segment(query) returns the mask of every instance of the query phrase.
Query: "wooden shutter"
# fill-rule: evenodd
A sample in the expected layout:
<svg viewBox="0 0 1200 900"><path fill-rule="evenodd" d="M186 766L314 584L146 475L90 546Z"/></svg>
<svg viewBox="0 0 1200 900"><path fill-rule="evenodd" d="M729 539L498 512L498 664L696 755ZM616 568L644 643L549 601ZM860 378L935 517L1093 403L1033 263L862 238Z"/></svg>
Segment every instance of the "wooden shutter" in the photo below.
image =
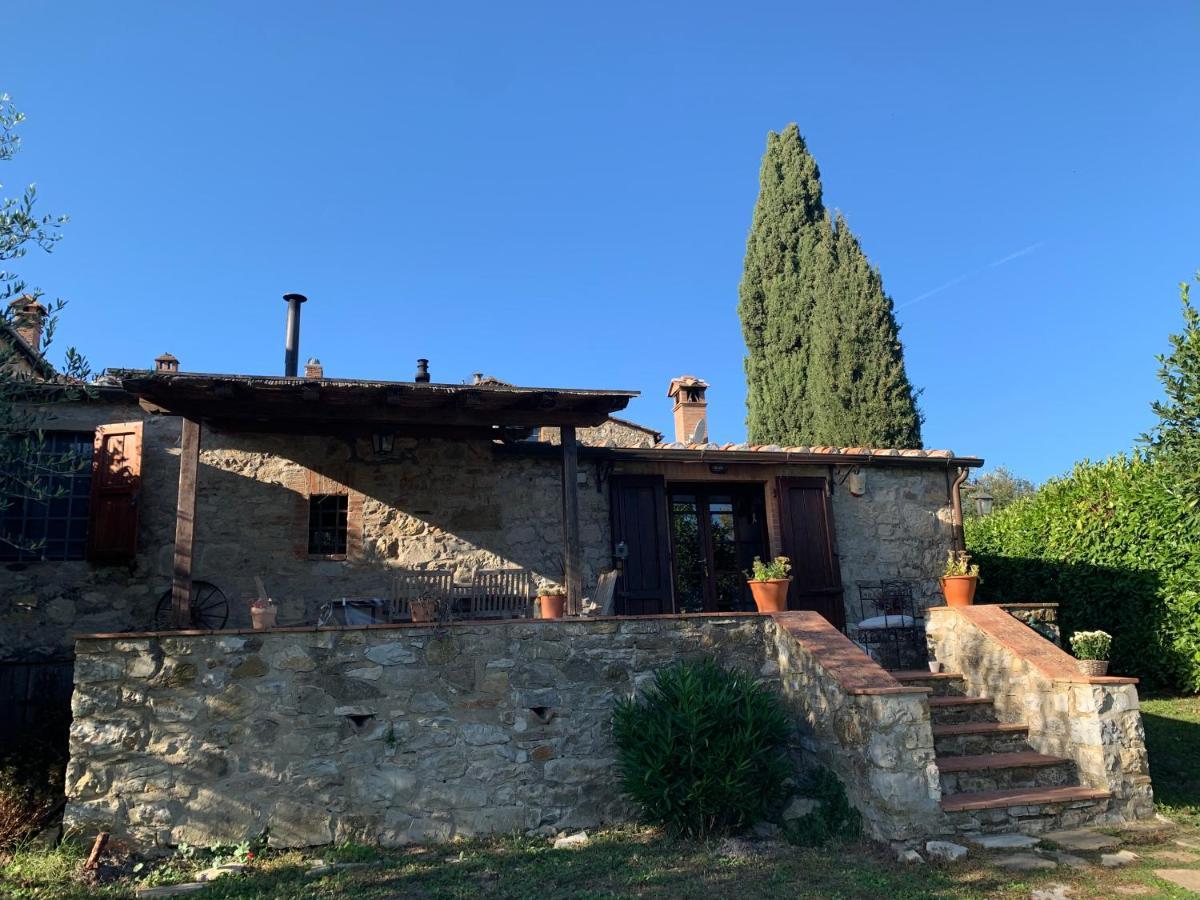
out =
<svg viewBox="0 0 1200 900"><path fill-rule="evenodd" d="M131 562L136 556L141 483L142 421L100 426L95 432L91 486L88 541L88 558L94 562L117 563Z"/></svg>
<svg viewBox="0 0 1200 900"><path fill-rule="evenodd" d="M789 609L818 611L839 630L845 626L845 614L839 561L827 482L824 478L779 478L777 484L782 532L781 536L784 555L791 560L793 581L789 593Z"/></svg>
<svg viewBox="0 0 1200 900"><path fill-rule="evenodd" d="M623 541L628 549L628 557L625 561L616 587L615 610L618 615L656 614L672 612L674 607L671 580L665 487L661 476L613 476L611 484L612 539L614 548Z"/></svg>

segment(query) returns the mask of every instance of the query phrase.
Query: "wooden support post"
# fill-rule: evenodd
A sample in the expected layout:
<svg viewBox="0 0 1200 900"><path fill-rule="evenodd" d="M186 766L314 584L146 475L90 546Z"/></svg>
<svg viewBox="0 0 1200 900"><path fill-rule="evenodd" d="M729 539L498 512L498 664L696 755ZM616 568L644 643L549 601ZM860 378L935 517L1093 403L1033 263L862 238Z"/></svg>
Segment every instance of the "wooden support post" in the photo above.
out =
<svg viewBox="0 0 1200 900"><path fill-rule="evenodd" d="M190 599L192 588L194 525L201 428L199 422L184 418L182 423L176 530L173 572L172 601L172 620L174 628L187 629L191 627Z"/></svg>
<svg viewBox="0 0 1200 900"><path fill-rule="evenodd" d="M563 508L563 525L565 544L564 567L567 596L567 614L578 615L581 611L582 599L582 568L579 523L578 472L578 456L575 426L561 426Z"/></svg>

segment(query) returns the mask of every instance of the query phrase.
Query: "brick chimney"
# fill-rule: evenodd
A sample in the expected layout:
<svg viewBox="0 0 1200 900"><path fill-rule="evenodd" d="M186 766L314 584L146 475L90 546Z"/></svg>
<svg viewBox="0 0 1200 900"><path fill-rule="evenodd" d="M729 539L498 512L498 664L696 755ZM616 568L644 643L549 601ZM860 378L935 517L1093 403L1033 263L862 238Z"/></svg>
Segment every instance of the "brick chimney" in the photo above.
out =
<svg viewBox="0 0 1200 900"><path fill-rule="evenodd" d="M683 443L708 443L705 393L708 386L707 382L690 375L684 375L671 380L667 395L674 399L674 415L675 441Z"/></svg>
<svg viewBox="0 0 1200 900"><path fill-rule="evenodd" d="M165 352L154 359L155 367L155 371L160 372L179 372L179 360L170 353Z"/></svg>
<svg viewBox="0 0 1200 900"><path fill-rule="evenodd" d="M306 361L304 372L304 377L308 379L321 379L324 377L323 372L323 366L317 357L311 357Z"/></svg>
<svg viewBox="0 0 1200 900"><path fill-rule="evenodd" d="M32 296L24 295L13 300L9 305L12 328L35 353L41 353L41 340L48 310Z"/></svg>

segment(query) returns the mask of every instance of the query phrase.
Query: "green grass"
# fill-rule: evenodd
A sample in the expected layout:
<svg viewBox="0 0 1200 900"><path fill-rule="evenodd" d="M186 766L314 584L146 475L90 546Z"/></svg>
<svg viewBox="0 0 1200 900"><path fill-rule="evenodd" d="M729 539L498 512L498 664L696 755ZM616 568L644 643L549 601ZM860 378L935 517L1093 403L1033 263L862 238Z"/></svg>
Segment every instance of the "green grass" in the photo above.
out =
<svg viewBox="0 0 1200 900"><path fill-rule="evenodd" d="M887 898L891 900L926 898L992 898L1027 900L1032 890L1054 884L1070 885L1073 898L1113 897L1115 887L1124 884L1150 888L1149 898L1194 897L1154 877L1154 868L1200 867L1200 851L1193 864L1154 860L1155 853L1182 850L1171 841L1181 838L1200 843L1200 697L1144 699L1143 714L1159 810L1179 824L1174 830L1127 835L1126 846L1143 856L1137 864L1117 871L1096 867L1080 872L1061 867L1053 872L1014 876L991 865L992 857L974 850L965 862L953 865L904 866L882 848L863 842L836 844L814 849L769 844L764 852L739 859L721 854L716 843L673 840L648 829L621 829L599 834L586 847L556 852L547 840L514 837L394 851L348 844L307 852L267 853L256 858L251 875L225 878L193 896L204 900L258 898L407 898L435 900L481 896L509 900L630 897L647 898L735 897L739 900L785 896L816 898ZM0 868L0 896L16 898L132 898L135 887L183 880L210 863L202 853L189 861L178 857L131 872L127 862L120 879L97 886L78 879L86 848L68 841L56 850L19 852ZM316 859L352 865L321 876L306 875Z"/></svg>

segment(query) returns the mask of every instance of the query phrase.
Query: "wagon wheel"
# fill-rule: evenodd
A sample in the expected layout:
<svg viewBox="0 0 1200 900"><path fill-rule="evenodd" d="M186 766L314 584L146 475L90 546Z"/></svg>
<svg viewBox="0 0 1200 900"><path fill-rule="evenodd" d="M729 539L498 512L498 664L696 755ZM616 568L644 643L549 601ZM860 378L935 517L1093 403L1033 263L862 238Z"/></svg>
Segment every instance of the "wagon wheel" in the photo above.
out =
<svg viewBox="0 0 1200 900"><path fill-rule="evenodd" d="M228 620L229 607L227 599L221 590L211 583L204 581L192 581L190 619L191 628L203 630L221 630ZM172 589L169 588L161 597L156 607L154 622L155 630L170 630L174 627L172 619Z"/></svg>

